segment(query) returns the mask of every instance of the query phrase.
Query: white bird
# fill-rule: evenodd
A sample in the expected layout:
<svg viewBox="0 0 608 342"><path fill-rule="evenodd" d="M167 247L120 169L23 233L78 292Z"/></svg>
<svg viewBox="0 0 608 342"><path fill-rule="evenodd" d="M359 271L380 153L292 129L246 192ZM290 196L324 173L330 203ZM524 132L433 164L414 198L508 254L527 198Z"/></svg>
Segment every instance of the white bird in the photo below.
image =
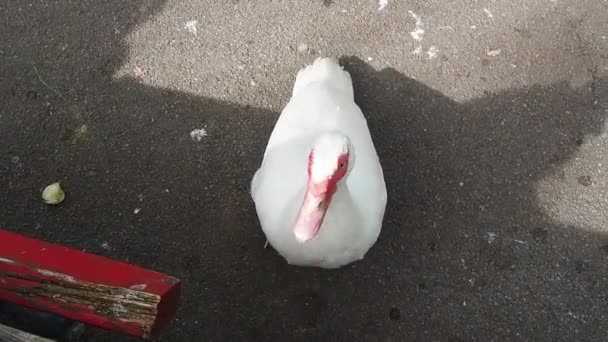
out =
<svg viewBox="0 0 608 342"><path fill-rule="evenodd" d="M251 184L251 193L262 229L273 248L291 265L327 268L337 268L363 258L379 237L387 201L387 193L382 168L363 113L354 101L354 92L350 75L333 58L318 58L310 65L304 68L297 74L291 98L279 117L268 141L261 166L254 175Z"/></svg>

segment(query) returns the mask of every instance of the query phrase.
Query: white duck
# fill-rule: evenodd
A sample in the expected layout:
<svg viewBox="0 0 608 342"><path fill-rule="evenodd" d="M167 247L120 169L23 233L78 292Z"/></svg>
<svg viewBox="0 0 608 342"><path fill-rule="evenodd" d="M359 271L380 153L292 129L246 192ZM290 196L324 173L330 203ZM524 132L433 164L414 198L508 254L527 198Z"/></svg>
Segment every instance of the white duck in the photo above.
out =
<svg viewBox="0 0 608 342"><path fill-rule="evenodd" d="M314 63L299 71L295 81L292 96L279 118L269 139L261 166L252 179L251 192L262 229L271 245L292 265L328 268L337 268L363 258L366 253L376 241L379 235L387 202L387 193L382 169L364 116L355 102L351 76L332 58L318 58Z"/></svg>

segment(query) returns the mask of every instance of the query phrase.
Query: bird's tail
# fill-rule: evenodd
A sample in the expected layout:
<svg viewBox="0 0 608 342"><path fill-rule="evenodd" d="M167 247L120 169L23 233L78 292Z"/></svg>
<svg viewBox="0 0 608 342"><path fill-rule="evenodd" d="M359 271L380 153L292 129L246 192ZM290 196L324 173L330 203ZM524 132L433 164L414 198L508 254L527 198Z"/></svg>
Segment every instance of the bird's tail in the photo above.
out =
<svg viewBox="0 0 608 342"><path fill-rule="evenodd" d="M334 89L346 92L351 98L354 98L354 94L351 76L335 59L327 57L323 58L319 57L311 64L300 70L297 75L293 90L293 96L306 87L314 83L321 82L327 83Z"/></svg>

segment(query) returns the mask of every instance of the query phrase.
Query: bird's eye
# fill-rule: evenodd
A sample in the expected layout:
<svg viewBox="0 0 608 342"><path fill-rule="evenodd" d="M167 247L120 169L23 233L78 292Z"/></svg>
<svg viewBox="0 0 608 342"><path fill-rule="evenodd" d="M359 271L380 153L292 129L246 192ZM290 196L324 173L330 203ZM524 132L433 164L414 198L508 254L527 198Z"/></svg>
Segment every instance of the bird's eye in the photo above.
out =
<svg viewBox="0 0 608 342"><path fill-rule="evenodd" d="M340 162L339 164L339 168L344 168L345 164L344 162Z"/></svg>

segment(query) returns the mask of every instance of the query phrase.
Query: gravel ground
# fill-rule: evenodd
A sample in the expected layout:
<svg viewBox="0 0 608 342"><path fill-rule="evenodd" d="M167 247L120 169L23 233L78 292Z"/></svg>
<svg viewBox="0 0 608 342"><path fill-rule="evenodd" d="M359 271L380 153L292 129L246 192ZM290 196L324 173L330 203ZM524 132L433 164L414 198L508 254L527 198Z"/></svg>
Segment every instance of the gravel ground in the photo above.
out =
<svg viewBox="0 0 608 342"><path fill-rule="evenodd" d="M189 341L198 336L206 341L348 341L605 341L608 328L608 19L607 1L543 0L371 1L303 1L23 0L0 4L0 225L17 232L169 273L184 280L184 298L179 314L161 341ZM364 260L334 272L290 267L271 249L263 250L264 241L247 188L260 159L272 126L287 100L297 70L318 56L337 56L353 75L357 100L367 116L389 187L389 203L381 237ZM39 200L42 187L61 179L68 199L53 208ZM89 341L120 340L92 330Z"/></svg>

